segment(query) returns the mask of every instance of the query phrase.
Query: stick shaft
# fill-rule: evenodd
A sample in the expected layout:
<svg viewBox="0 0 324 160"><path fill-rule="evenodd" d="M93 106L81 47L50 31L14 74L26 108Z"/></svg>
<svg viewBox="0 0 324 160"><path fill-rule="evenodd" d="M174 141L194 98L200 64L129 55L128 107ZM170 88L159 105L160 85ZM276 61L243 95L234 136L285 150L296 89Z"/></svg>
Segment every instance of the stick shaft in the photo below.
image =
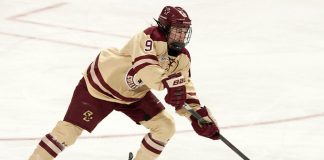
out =
<svg viewBox="0 0 324 160"><path fill-rule="evenodd" d="M245 160L249 160L250 159L246 156L238 149L231 143L223 136L220 134L220 138L222 142L223 142L236 153L243 159Z"/></svg>

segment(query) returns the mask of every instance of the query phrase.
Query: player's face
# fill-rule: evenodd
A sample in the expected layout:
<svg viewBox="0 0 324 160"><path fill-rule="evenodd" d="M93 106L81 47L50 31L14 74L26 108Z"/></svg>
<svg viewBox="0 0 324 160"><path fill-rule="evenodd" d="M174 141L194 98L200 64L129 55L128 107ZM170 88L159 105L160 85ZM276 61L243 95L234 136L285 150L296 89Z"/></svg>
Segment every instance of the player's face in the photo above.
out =
<svg viewBox="0 0 324 160"><path fill-rule="evenodd" d="M187 35L189 28L184 28L171 26L170 31L169 38L168 36L168 41L169 43L176 42L185 43L185 38L186 40L188 33Z"/></svg>

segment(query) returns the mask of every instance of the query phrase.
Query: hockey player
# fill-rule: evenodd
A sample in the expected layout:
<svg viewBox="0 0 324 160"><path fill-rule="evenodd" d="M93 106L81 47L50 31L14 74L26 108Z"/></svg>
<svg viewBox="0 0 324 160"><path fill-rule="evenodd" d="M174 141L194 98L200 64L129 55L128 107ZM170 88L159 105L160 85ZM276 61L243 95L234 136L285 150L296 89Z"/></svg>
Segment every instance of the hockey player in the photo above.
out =
<svg viewBox="0 0 324 160"><path fill-rule="evenodd" d="M130 39L127 44L120 49L113 48L102 50L84 73L84 76L76 87L69 107L63 120L58 122L52 131L44 136L28 160L50 160L54 158L67 147L72 145L81 134L83 130L92 132L97 125L102 120L114 110L122 112L136 123L144 126L150 130L144 137L134 159L136 160L154 160L159 156L168 142L175 132L175 125L172 116L167 112L162 104L153 94L150 90L161 90L166 89L167 93L165 97L165 102L173 106L178 114L186 117L190 121L193 128L198 135L215 140L219 138L219 131L216 123L207 108L202 106L196 96L196 92L190 77L190 65L191 59L188 51L185 47L189 42L191 34L191 21L185 10L180 7L165 6L158 19L157 26L152 26L137 34ZM188 104L210 123L205 125L200 125L194 117L182 107L184 103Z"/></svg>

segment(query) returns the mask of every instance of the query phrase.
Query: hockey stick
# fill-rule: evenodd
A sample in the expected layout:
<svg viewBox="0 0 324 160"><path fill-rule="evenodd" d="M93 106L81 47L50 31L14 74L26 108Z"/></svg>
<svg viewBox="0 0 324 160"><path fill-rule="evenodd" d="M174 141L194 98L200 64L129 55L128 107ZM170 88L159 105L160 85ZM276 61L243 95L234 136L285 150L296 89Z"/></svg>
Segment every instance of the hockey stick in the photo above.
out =
<svg viewBox="0 0 324 160"><path fill-rule="evenodd" d="M247 157L238 149L223 136L220 133L219 136L222 142L223 142L237 154L243 159L245 160L249 160L249 158ZM206 124L209 123L202 117L186 103L183 106L186 110L192 114L198 121L198 123L203 124L201 125Z"/></svg>

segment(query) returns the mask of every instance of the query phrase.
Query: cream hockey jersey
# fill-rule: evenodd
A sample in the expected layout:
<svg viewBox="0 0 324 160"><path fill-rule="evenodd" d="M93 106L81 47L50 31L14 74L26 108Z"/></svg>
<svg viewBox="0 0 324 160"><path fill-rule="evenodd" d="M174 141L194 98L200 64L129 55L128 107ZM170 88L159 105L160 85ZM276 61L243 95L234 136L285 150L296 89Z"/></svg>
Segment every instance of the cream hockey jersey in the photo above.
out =
<svg viewBox="0 0 324 160"><path fill-rule="evenodd" d="M191 59L188 51L184 48L181 50L181 54L176 57L168 56L167 41L161 31L156 26L152 26L132 37L122 49L112 48L102 50L94 61L90 65L84 73L84 77L86 81L87 87L91 95L99 99L117 103L128 104L138 101L151 89L158 90L163 90L164 88L162 80L172 74L175 73L181 72L186 81L187 97L187 103L193 106L199 105L199 101L195 95L195 90L190 78L190 65Z"/></svg>

